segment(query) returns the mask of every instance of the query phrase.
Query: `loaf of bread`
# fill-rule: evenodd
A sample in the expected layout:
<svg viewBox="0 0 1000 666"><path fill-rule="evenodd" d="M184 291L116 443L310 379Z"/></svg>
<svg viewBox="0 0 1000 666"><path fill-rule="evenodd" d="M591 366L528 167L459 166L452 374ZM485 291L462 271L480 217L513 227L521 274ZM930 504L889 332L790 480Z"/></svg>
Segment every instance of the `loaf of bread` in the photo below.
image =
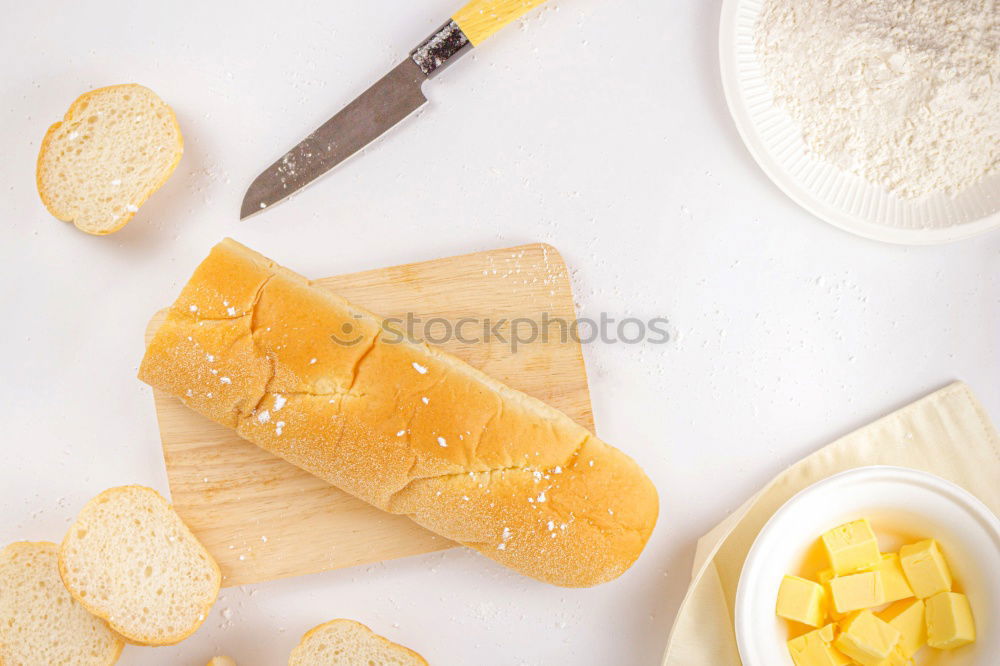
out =
<svg viewBox="0 0 1000 666"><path fill-rule="evenodd" d="M428 666L426 660L417 653L376 634L366 626L353 620L336 619L316 627L306 633L290 655L288 666Z"/></svg>
<svg viewBox="0 0 1000 666"><path fill-rule="evenodd" d="M236 430L242 437L383 510L406 515L423 526L529 576L561 586L592 586L618 577L636 560L654 528L659 503L654 485L635 462L550 406L508 387L444 352L391 335L382 320L229 239L216 246L190 279L146 350L138 377L213 420Z"/></svg>
<svg viewBox="0 0 1000 666"><path fill-rule="evenodd" d="M52 125L42 141L36 168L37 189L44 205L58 219L74 223L80 230L97 235L109 234L122 228L153 193L163 185L175 169L183 153L183 139L173 111L152 91L135 83L101 88L85 93L72 103L63 120Z"/></svg>
<svg viewBox="0 0 1000 666"><path fill-rule="evenodd" d="M61 582L58 565L58 544L44 542L17 542L9 545L0 552L0 666L53 666L57 665L88 666L109 666L117 662L125 642L100 619L92 615L71 597Z"/></svg>
<svg viewBox="0 0 1000 666"><path fill-rule="evenodd" d="M221 574L217 564L162 496L152 489L140 486L125 486L104 491L86 504L68 530L59 551L59 571L67 590L87 610L106 621L119 634L132 643L143 645L172 645L188 637L204 622L219 593Z"/></svg>

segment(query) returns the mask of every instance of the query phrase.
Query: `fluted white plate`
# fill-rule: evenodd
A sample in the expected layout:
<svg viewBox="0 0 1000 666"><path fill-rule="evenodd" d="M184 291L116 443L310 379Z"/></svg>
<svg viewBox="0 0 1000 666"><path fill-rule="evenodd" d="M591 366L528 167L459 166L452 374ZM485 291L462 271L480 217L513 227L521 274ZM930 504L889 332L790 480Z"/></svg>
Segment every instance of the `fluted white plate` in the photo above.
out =
<svg viewBox="0 0 1000 666"><path fill-rule="evenodd" d="M810 152L795 121L784 111L776 107L755 51L754 28L763 4L760 0L724 0L720 31L720 59L723 85L728 105L740 134L754 158L771 179L792 199L818 217L840 228L871 239L898 244L928 244L949 242L979 234L1000 226L1000 175L989 177L953 197L940 192L912 200L899 197L857 175L842 170Z"/></svg>

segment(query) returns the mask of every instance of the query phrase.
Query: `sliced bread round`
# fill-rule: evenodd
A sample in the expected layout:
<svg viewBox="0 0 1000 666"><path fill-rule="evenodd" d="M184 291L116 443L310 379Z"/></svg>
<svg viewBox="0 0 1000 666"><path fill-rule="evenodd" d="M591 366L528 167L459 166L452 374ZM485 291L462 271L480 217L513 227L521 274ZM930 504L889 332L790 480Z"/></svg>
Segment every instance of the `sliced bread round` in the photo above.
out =
<svg viewBox="0 0 1000 666"><path fill-rule="evenodd" d="M107 620L112 628L131 642L146 645L168 645L177 643L189 636L203 623L218 595L222 576L217 564L162 496L152 489L140 486L126 486L106 490L86 504L69 529L60 549L59 570L69 593L92 613Z"/></svg>
<svg viewBox="0 0 1000 666"><path fill-rule="evenodd" d="M51 126L43 139L36 167L37 187L44 205L57 218L74 224L87 233L102 235L117 231L131 219L148 197L164 184L176 167L183 152L183 140L174 112L152 91L135 83L97 89L81 96L71 105L63 120Z"/></svg>
<svg viewBox="0 0 1000 666"><path fill-rule="evenodd" d="M90 614L69 595L60 579L58 565L58 544L46 542L17 542L9 545L0 552L0 666L109 666L117 661L125 643L102 620Z"/></svg>
<svg viewBox="0 0 1000 666"><path fill-rule="evenodd" d="M377 634L363 624L348 619L336 619L311 629L306 633L290 655L288 666L428 666L426 661L420 655Z"/></svg>
<svg viewBox="0 0 1000 666"><path fill-rule="evenodd" d="M236 662L231 657L225 656L218 656L213 658L208 662L207 666L237 666Z"/></svg>

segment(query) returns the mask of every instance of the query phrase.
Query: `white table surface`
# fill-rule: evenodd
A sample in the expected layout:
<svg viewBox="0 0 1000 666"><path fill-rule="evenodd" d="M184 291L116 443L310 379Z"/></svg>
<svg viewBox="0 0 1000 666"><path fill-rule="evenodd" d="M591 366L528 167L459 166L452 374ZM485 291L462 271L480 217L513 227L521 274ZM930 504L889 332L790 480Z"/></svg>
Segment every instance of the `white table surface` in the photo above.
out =
<svg viewBox="0 0 1000 666"><path fill-rule="evenodd" d="M717 0L560 0L493 40L427 86L431 102L419 117L290 202L242 224L236 219L243 192L256 173L397 62L456 7L446 0L236 2L179 0L157 3L111 0L72 2L5 2L0 37L0 179L2 195L0 370L4 439L0 478L0 541L58 539L85 500L108 486L139 482L167 491L150 389L135 379L147 317L168 302L212 244L228 234L307 275L321 276L535 241L552 242L571 265L581 316L669 316L677 336L667 346L591 345L585 349L599 435L637 458L658 485L663 503L660 523L640 561L620 580L591 590L563 590L522 578L483 558L460 550L224 591L208 622L183 645L156 649L127 647L121 664L201 666L214 653L230 653L244 666L281 664L304 630L334 617L353 617L423 653L433 665L657 665L688 578L695 540L774 474L824 443L957 378L969 382L995 420L1000 418L1000 233L942 247L898 248L855 238L808 216L771 185L751 160L730 123L717 75ZM176 109L187 145L177 173L122 233L95 239L49 217L36 197L33 168L41 136L77 95L92 87L134 81L150 86Z"/></svg>

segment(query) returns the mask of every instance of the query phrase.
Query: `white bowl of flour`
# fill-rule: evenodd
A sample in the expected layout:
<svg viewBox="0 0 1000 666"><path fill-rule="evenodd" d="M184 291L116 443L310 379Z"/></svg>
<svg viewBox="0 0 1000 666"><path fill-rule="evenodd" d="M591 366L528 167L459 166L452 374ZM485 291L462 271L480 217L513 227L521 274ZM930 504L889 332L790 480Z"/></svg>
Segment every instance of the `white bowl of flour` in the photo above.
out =
<svg viewBox="0 0 1000 666"><path fill-rule="evenodd" d="M727 100L738 128L751 153L776 184L801 205L824 220L852 232L881 241L912 244L948 242L1000 227L1000 3L996 0L915 0L911 4L885 0L725 0L720 33L720 57Z"/></svg>

